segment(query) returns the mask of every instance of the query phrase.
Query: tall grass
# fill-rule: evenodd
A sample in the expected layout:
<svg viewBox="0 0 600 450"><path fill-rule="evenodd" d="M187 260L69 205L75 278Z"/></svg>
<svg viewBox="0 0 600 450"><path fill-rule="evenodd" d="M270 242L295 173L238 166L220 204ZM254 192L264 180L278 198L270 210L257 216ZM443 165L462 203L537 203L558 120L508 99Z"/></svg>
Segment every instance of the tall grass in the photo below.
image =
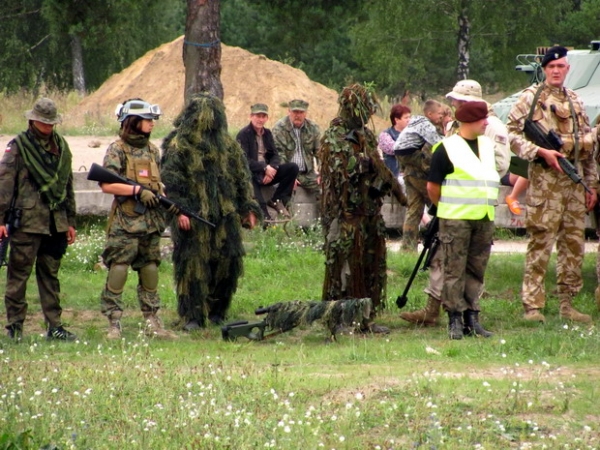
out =
<svg viewBox="0 0 600 450"><path fill-rule="evenodd" d="M492 338L448 341L445 327L416 329L400 320L394 303L415 263L416 255L389 253L388 308L381 313L378 321L393 328L389 336L343 335L333 344L321 325L297 329L259 341L223 342L218 326L180 337L178 341L149 340L142 334L133 278L127 282L123 340L115 342L104 340L106 322L99 312L99 296L106 274L89 268L103 241L103 227L91 224L65 257L61 278L65 321L80 340L69 344L45 342L35 284L31 281L28 292L30 308L24 339L19 345L0 337L0 448L121 449L252 449L261 448L392 449L425 448L463 449L598 448L597 388L600 336L596 328L563 322L558 318L553 275L548 281L547 325L523 324L519 294L524 255L492 254L482 304L484 325L496 333ZM320 298L323 272L319 230L302 231L290 228L289 236L280 228L245 233L245 270L230 313L230 320L262 320L253 314L254 308L279 301ZM159 290L163 301L161 314L168 327L176 318L176 301L172 286L172 266L167 256L161 266ZM595 255L585 256L586 286L575 302L580 309L598 316L592 301L595 284ZM409 294L408 310L424 305L427 273L419 273Z"/></svg>

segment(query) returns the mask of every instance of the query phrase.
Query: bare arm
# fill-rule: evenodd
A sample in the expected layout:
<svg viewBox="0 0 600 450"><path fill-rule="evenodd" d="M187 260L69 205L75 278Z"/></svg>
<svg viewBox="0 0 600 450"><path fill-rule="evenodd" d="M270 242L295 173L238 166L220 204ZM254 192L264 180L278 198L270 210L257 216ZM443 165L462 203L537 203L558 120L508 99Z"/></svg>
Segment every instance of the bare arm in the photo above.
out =
<svg viewBox="0 0 600 450"><path fill-rule="evenodd" d="M428 195L433 204L437 206L439 202L441 195L441 185L431 182L427 182L427 189Z"/></svg>

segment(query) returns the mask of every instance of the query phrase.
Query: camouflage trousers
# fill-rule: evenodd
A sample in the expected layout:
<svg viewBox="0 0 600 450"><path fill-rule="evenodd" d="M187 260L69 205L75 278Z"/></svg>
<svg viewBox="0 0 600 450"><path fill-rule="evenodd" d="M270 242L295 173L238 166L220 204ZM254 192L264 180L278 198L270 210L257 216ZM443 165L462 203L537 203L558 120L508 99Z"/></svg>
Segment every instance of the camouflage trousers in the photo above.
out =
<svg viewBox="0 0 600 450"><path fill-rule="evenodd" d="M21 324L25 321L28 307L26 299L26 287L35 262L35 272L41 306L46 323L52 328L60 326L62 309L60 305L60 286L58 275L61 263L62 250L52 256L44 250L50 247L55 247L52 241L58 237L46 235L26 233L16 229L11 235L5 294L5 305L8 325ZM64 233L59 233L61 239L64 239ZM66 239L64 246L66 250Z"/></svg>
<svg viewBox="0 0 600 450"><path fill-rule="evenodd" d="M436 299L441 301L441 294L443 286L443 249L441 245L439 245L430 263L429 270L429 284L424 290L424 292Z"/></svg>
<svg viewBox="0 0 600 450"><path fill-rule="evenodd" d="M149 264L154 263L159 267L161 258L160 251L160 236L158 232L136 235L119 230L108 235L105 249L102 255L104 264L109 268L116 264L130 266L139 274L141 269ZM143 288L142 280L140 278L137 290L139 304L142 312L154 312L160 307L160 298L157 291L152 292ZM107 283L101 295L101 312L107 315L113 310L123 310L122 293L111 292L108 288L108 276Z"/></svg>
<svg viewBox="0 0 600 450"><path fill-rule="evenodd" d="M468 309L475 311L480 311L479 301L483 288L484 276L491 250L491 246L494 232L494 222L487 219L477 220L452 220L440 218L440 229L439 234L442 252L443 284L441 299L445 309L450 312L462 312Z"/></svg>
<svg viewBox="0 0 600 450"><path fill-rule="evenodd" d="M425 178L408 175L404 175L404 179L407 201L403 229L403 234L402 247L406 250L417 251L418 235L419 225L423 215L424 211L426 205L431 204L427 192L427 182Z"/></svg>
<svg viewBox="0 0 600 450"><path fill-rule="evenodd" d="M302 187L308 191L309 191L317 196L317 202L320 198L321 192L321 188L318 182L318 176L316 172L312 171L302 172L298 173L297 179Z"/></svg>
<svg viewBox="0 0 600 450"><path fill-rule="evenodd" d="M581 272L584 253L585 203L584 190L580 185L576 185L565 175L543 167L539 164L530 164L530 183L526 197L526 207L527 211L526 228L530 238L527 248L525 268L522 289L522 301L525 309L542 309L545 305L545 278L550 257L555 243L557 250L557 292L559 297L572 297L578 293L583 285Z"/></svg>

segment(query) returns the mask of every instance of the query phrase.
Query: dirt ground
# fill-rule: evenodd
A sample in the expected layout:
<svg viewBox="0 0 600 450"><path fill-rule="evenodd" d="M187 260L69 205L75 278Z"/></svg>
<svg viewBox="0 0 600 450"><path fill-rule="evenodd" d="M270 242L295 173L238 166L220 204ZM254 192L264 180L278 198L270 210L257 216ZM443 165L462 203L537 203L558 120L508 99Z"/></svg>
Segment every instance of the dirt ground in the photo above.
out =
<svg viewBox="0 0 600 450"><path fill-rule="evenodd" d="M253 54L241 48L222 45L222 66L221 79L224 90L224 101L230 128L238 129L248 124L250 105L258 102L267 104L270 109L270 128L280 118L287 114L287 104L291 99L301 98L309 102L308 116L324 130L337 113L337 92L313 81L301 70L277 61L271 60L262 55ZM177 39L150 51L121 72L110 77L97 91L86 97L72 110L65 113L65 121L76 126L114 120L114 111L117 104L129 98L140 97L151 103L159 104L166 120L172 120L182 109L185 77L182 55L183 35ZM378 117L374 119L374 131L382 131L387 126L387 121Z"/></svg>

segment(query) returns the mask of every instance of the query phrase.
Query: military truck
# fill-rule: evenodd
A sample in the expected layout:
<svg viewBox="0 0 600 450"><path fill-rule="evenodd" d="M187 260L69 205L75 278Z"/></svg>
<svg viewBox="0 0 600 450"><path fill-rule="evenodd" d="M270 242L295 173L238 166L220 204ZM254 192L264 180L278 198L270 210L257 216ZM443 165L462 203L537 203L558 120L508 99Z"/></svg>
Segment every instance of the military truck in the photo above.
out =
<svg viewBox="0 0 600 450"><path fill-rule="evenodd" d="M600 118L600 40L592 40L590 44L590 48L586 50L580 49L569 50L567 55L570 66L570 70L565 80L565 86L575 91L582 99L591 124L595 125ZM544 73L541 67L541 60L547 48L538 48L536 54L521 54L517 56L518 65L514 69L530 75L530 84L538 83L544 80ZM494 110L500 119L506 122L510 109L517 99L521 92L518 92L493 104Z"/></svg>

